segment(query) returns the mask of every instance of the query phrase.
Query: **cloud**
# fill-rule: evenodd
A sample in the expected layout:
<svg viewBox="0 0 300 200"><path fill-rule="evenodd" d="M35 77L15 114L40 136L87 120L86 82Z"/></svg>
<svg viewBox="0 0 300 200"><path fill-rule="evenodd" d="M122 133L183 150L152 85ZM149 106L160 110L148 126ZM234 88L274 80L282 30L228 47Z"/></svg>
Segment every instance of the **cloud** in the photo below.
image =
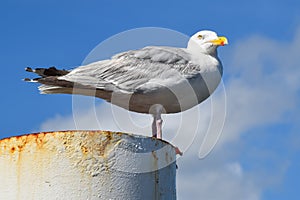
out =
<svg viewBox="0 0 300 200"><path fill-rule="evenodd" d="M256 185L254 180L246 174L245 175L242 168L238 162L233 162L231 163L224 163L217 167L215 166L211 168L201 169L193 169L194 173L187 176L182 177L182 175L178 175L178 180L182 181L178 190L178 199L197 199L199 196L199 199L208 199L212 200L219 199L235 199L256 200L260 199L260 195L261 189Z"/></svg>
<svg viewBox="0 0 300 200"><path fill-rule="evenodd" d="M218 100L224 97L222 90L213 95L214 101L208 100L203 104L183 113L164 116L164 138L186 151L185 155L178 160L179 169L177 183L178 199L206 199L215 200L247 199L251 200L262 199L262 195L265 189L271 187L275 184L279 184L288 168L288 163L276 157L278 153L276 150L270 152L263 147L255 146L264 134L267 142L272 142L272 130L281 124L293 125L297 123L295 117L299 119L299 109L296 105L299 101L300 73L299 61L300 43L300 29L295 32L295 37L286 42L277 41L258 35L249 36L228 47L228 51L224 57L225 84L226 90L226 120L221 137L213 152L203 160L198 159L199 150L213 116L219 116L223 114L221 108L225 101ZM88 129L99 129L138 133L151 136L151 116L141 114L131 113L102 102L95 102L93 98L79 97L73 101L74 113L69 116L57 116L48 120L41 125L41 130ZM252 134L255 130L257 136L253 136L254 140L247 140L247 134ZM294 133L291 137L297 145L300 140ZM270 169L266 161L274 163L271 170L273 174L267 173ZM80 98L87 100L88 104L80 103Z"/></svg>

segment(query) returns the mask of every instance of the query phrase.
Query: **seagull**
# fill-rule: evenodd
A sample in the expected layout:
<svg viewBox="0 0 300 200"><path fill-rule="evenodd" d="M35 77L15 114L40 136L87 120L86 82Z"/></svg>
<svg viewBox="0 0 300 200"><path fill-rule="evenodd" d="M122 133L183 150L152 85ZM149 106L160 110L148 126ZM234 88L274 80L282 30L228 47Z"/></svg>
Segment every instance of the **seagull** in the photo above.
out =
<svg viewBox="0 0 300 200"><path fill-rule="evenodd" d="M28 82L36 82L40 83L39 89L42 94L75 94L93 96L103 99L113 104L133 112L152 114L153 118L152 129L152 136L157 138L162 139L162 122L161 114L176 113L184 111L198 105L210 96L220 83L223 72L223 68L220 60L217 54L217 48L228 44L227 38L223 36L218 36L215 32L207 30L196 32L189 40L186 48L180 48L164 46L149 46L136 50L131 50L114 55L111 59L103 60L80 66L72 70L57 69L54 67L33 69L27 66L26 71L35 73L41 77L33 79L25 78L24 80Z"/></svg>

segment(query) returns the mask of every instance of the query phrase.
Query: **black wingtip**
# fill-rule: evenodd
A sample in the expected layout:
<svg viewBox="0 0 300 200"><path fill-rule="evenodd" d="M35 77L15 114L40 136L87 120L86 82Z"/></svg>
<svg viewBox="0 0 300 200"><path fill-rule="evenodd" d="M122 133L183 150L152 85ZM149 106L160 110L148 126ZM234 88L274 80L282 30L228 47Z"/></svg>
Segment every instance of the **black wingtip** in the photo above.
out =
<svg viewBox="0 0 300 200"><path fill-rule="evenodd" d="M28 82L38 82L38 79L36 79L24 78L23 81Z"/></svg>
<svg viewBox="0 0 300 200"><path fill-rule="evenodd" d="M33 81L29 78L23 78L25 79L21 79L26 82L30 82Z"/></svg>
<svg viewBox="0 0 300 200"><path fill-rule="evenodd" d="M57 69L53 66L49 68L38 68L32 69L31 67L27 67L26 66L25 71L30 72L32 72L42 77L55 76L61 76L65 75L69 73L69 71L65 70L61 70Z"/></svg>
<svg viewBox="0 0 300 200"><path fill-rule="evenodd" d="M31 67L27 67L26 66L25 71L29 72L33 72L33 69Z"/></svg>

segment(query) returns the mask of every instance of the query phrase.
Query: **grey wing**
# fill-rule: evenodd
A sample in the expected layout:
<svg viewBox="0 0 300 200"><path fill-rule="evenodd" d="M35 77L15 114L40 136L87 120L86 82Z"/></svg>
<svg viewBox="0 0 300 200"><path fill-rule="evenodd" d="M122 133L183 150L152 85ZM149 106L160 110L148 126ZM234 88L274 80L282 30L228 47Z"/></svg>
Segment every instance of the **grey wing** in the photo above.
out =
<svg viewBox="0 0 300 200"><path fill-rule="evenodd" d="M112 91L117 91L129 93L146 90L150 91L156 89L161 86L168 86L180 81L189 76L193 76L199 67L190 63L190 55L184 49L168 47L146 47L139 50L133 50L118 54L112 57L112 59L92 63L88 65L79 67L73 70L68 74L58 78L61 79L101 89Z"/></svg>

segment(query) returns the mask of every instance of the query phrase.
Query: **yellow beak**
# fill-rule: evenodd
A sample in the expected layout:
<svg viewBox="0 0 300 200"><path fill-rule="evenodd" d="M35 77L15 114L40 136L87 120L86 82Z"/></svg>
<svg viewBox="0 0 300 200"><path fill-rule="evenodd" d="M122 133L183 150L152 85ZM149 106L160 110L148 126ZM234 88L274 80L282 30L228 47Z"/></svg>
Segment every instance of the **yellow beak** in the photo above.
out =
<svg viewBox="0 0 300 200"><path fill-rule="evenodd" d="M226 37L222 36L218 37L217 39L209 41L210 42L215 45L219 46L223 46L228 44L228 41Z"/></svg>

